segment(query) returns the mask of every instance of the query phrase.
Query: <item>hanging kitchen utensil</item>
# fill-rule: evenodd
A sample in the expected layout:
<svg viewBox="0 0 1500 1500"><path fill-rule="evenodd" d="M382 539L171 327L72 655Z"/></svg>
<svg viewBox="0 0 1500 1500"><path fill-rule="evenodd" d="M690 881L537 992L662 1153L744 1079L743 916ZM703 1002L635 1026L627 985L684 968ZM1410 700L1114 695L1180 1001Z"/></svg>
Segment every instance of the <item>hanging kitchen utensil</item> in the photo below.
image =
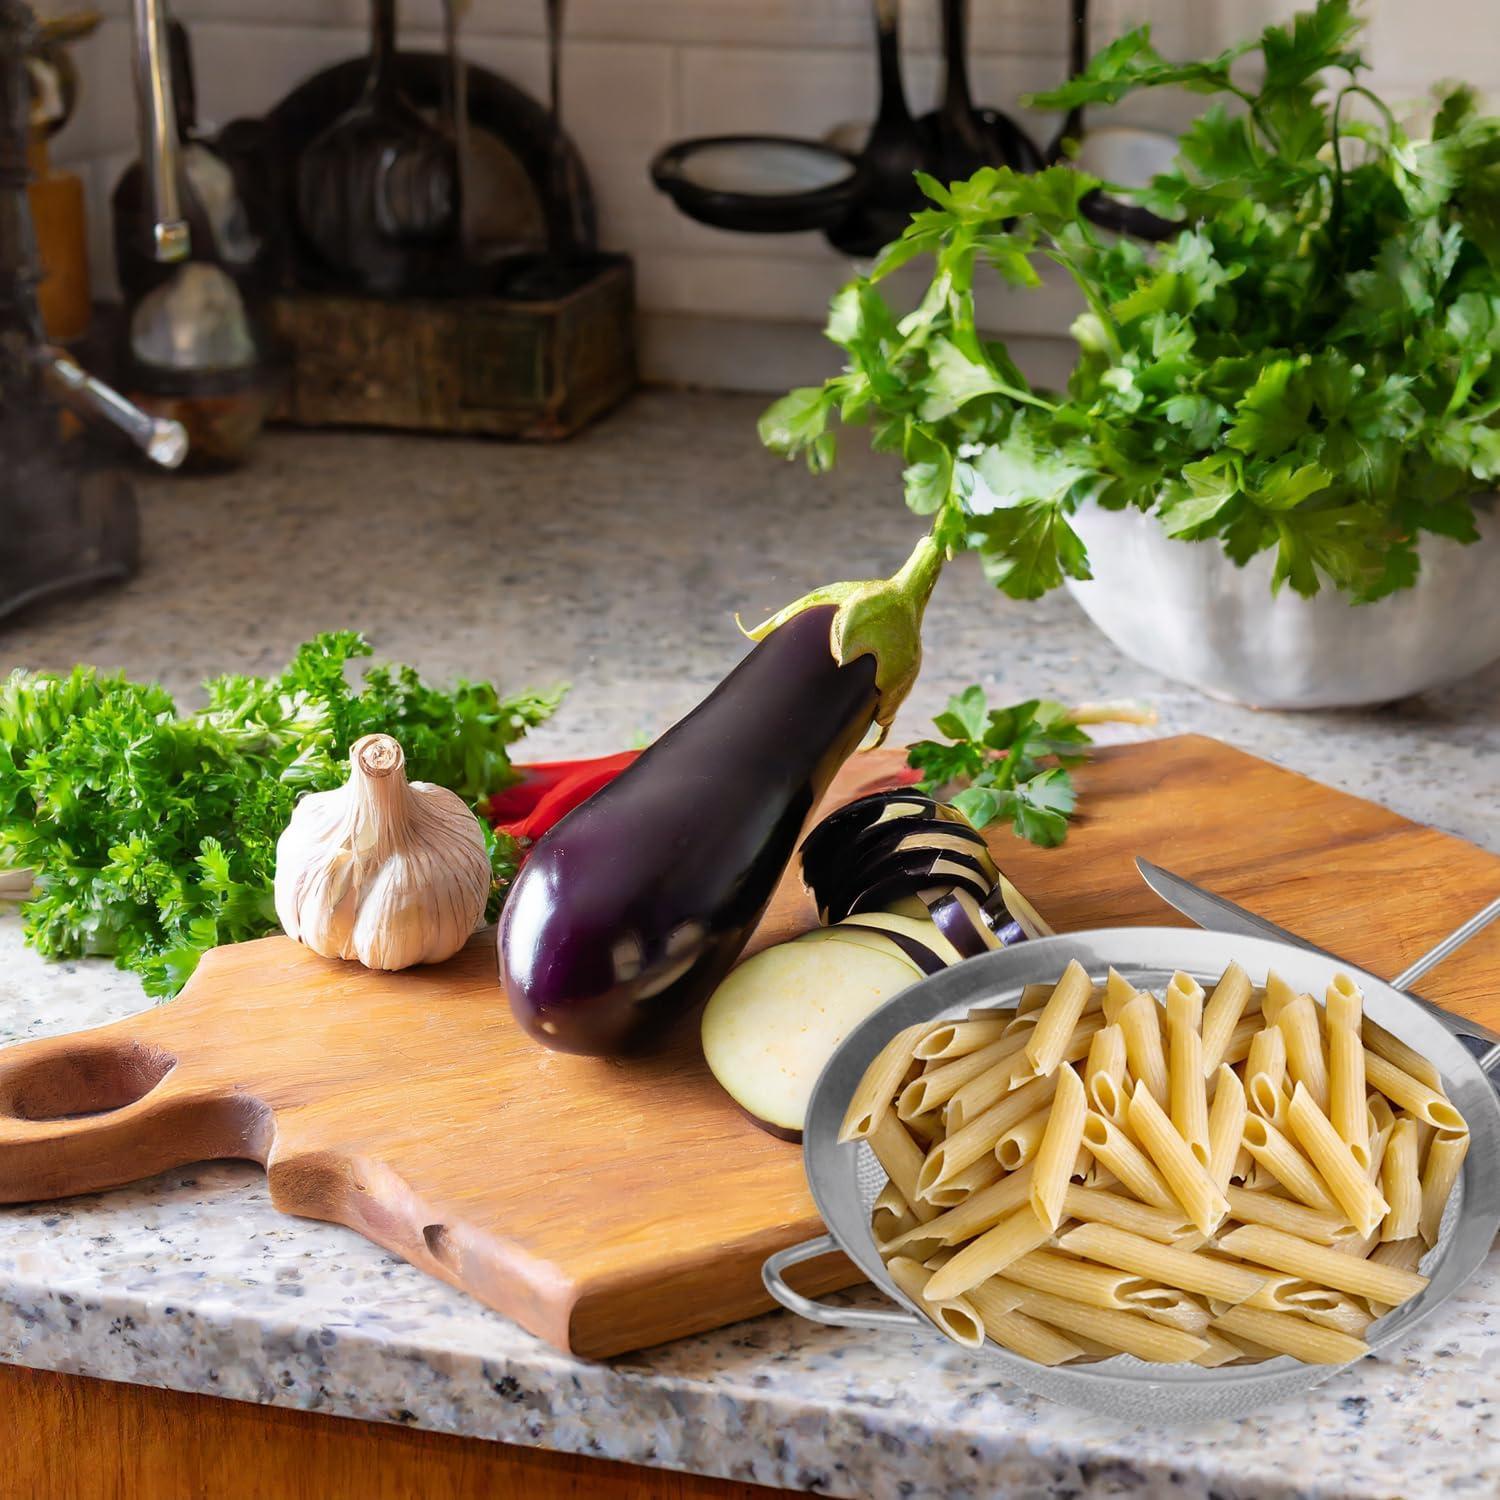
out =
<svg viewBox="0 0 1500 1500"><path fill-rule="evenodd" d="M729 135L686 140L663 150L650 165L653 182L689 217L714 227L751 233L781 233L828 229L848 217L859 179L854 157L816 141L784 136Z"/></svg>
<svg viewBox="0 0 1500 1500"><path fill-rule="evenodd" d="M861 258L871 256L900 235L912 215L925 201L913 174L932 169L932 152L908 105L901 75L898 0L874 0L879 78L879 101L876 118L860 155L854 201L847 218L826 232L830 243L847 254Z"/></svg>
<svg viewBox="0 0 1500 1500"><path fill-rule="evenodd" d="M1047 158L1052 163L1067 158L1066 142L1075 143L1074 164L1081 170L1121 187L1147 187L1155 175L1172 169L1177 152L1177 138L1166 132L1131 126L1110 126L1090 131L1086 129L1083 106L1078 105L1068 112L1048 149ZM1086 217L1102 228L1150 241L1161 241L1175 236L1180 227L1143 207L1097 191L1084 197L1079 207ZM1070 78L1084 72L1090 53L1088 0L1072 0L1069 32Z"/></svg>
<svg viewBox="0 0 1500 1500"><path fill-rule="evenodd" d="M464 233L439 246L407 246L422 295L454 296L492 290L497 263L545 251L556 210L547 189L552 137L546 107L509 81L475 62L462 64L463 128L468 138L462 150L464 182L460 201ZM305 289L342 290L348 287L298 225L298 162L306 149L361 99L368 71L366 58L349 58L306 78L269 110L258 128L263 144L257 154L285 233L280 237L286 260L283 279ZM445 118L447 94L453 89L453 66L445 52L400 51L393 70L401 97L426 117ZM565 140L574 192L575 239L585 251L595 248L595 207L588 174L572 143Z"/></svg>
<svg viewBox="0 0 1500 1500"><path fill-rule="evenodd" d="M453 140L418 113L402 96L397 77L395 0L372 0L371 45L365 88L358 102L304 149L297 170L297 204L302 231L329 268L368 292L388 295L412 289L434 248L452 240L459 213L458 164Z"/></svg>
<svg viewBox="0 0 1500 1500"><path fill-rule="evenodd" d="M984 166L1006 166L1020 172L1034 172L1043 166L1042 154L1023 128L1008 116L994 109L976 109L972 101L967 64L967 34L968 0L942 0L942 25L945 68L945 89L941 106L921 122L933 141L943 181L967 178Z"/></svg>

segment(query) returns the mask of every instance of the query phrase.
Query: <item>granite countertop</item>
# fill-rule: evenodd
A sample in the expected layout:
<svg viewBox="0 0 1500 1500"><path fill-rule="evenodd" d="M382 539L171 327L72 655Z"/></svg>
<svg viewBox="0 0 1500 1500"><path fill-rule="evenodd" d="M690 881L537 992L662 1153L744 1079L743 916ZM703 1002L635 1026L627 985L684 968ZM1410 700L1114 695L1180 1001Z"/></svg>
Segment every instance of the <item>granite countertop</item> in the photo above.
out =
<svg viewBox="0 0 1500 1500"><path fill-rule="evenodd" d="M214 1163L94 1197L0 1210L0 1359L21 1364L500 1439L872 1500L966 1495L1256 1497L1494 1496L1500 1468L1500 1256L1409 1340L1332 1379L1296 1405L1235 1422L1155 1430L1113 1424L1007 1389L986 1361L928 1336L827 1330L779 1313L601 1365L571 1359L343 1228L279 1216L255 1166ZM148 565L134 583L0 625L0 671L94 662L157 678L185 696L211 672L272 670L312 631L357 625L385 655L432 673L495 677L507 686L571 679L574 696L530 746L535 756L604 752L666 725L697 701L741 649L730 618L780 604L822 580L889 572L914 536L885 468L850 441L840 470L819 480L758 450L754 398L649 394L565 447L521 447L389 436L269 434L243 471L212 477L141 478ZM1500 803L1492 797L1500 738L1500 671L1371 713L1261 714L1215 704L1117 655L1062 594L1021 606L993 594L968 558L948 570L927 617L928 666L896 728L915 735L949 692L977 679L1002 700L1046 693L1074 700L1138 695L1159 708L1161 732L1204 731L1500 851ZM0 1041L79 1029L140 1008L137 983L100 960L48 966L22 947L15 916L0 916Z"/></svg>

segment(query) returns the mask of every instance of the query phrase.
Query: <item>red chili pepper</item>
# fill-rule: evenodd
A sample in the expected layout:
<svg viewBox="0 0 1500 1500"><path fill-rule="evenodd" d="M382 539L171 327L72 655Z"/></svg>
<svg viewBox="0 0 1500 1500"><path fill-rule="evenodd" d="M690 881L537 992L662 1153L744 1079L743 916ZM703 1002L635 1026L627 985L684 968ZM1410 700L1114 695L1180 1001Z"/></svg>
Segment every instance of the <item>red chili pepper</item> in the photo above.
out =
<svg viewBox="0 0 1500 1500"><path fill-rule="evenodd" d="M519 765L515 767L521 779L487 799L487 814L496 830L521 841L534 842L567 813L613 779L639 756L640 750L628 750L600 757Z"/></svg>

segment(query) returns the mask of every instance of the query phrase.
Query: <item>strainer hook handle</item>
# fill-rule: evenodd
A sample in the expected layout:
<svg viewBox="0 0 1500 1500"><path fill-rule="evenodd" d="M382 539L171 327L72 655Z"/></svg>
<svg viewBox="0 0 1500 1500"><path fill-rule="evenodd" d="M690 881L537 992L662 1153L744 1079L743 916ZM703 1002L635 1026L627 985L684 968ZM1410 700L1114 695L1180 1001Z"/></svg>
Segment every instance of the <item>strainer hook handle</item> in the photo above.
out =
<svg viewBox="0 0 1500 1500"><path fill-rule="evenodd" d="M864 1309L833 1306L805 1296L788 1285L783 1276L786 1268L839 1250L832 1236L823 1235L773 1253L763 1263L762 1276L767 1290L784 1307L811 1321L830 1326L881 1330L923 1325L914 1314L894 1309Z"/></svg>

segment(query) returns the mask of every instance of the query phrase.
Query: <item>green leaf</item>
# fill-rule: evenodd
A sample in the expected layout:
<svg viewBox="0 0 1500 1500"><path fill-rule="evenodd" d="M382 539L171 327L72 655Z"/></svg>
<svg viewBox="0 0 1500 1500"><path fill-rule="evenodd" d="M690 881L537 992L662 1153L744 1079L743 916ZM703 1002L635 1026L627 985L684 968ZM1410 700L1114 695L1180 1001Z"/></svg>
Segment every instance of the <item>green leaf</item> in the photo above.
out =
<svg viewBox="0 0 1500 1500"><path fill-rule="evenodd" d="M822 387L804 387L793 391L775 401L759 418L758 431L761 442L774 451L792 457L805 450L817 439L824 435L830 413L829 393Z"/></svg>
<svg viewBox="0 0 1500 1500"><path fill-rule="evenodd" d="M1277 457L1307 433L1311 400L1301 379L1299 362L1287 359L1275 359L1264 364L1253 384L1235 409L1235 417L1227 436L1228 443L1243 452L1258 457Z"/></svg>
<svg viewBox="0 0 1500 1500"><path fill-rule="evenodd" d="M934 723L941 733L954 740L983 741L989 726L989 713L984 694L978 685L972 685L960 693L949 698L945 711L934 718Z"/></svg>

